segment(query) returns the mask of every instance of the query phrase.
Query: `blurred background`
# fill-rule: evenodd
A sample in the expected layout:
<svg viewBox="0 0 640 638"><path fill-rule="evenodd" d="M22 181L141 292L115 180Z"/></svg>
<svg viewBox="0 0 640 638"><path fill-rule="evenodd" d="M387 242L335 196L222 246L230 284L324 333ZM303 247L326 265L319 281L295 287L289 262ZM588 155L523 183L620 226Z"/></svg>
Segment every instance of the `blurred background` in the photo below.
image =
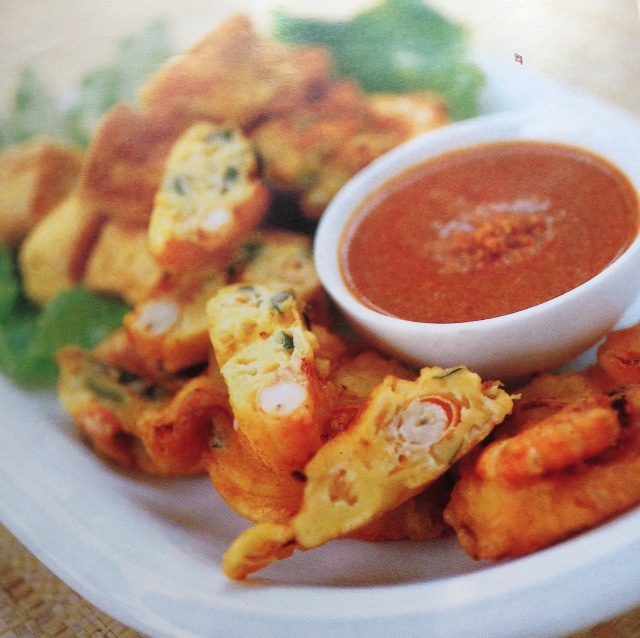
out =
<svg viewBox="0 0 640 638"><path fill-rule="evenodd" d="M268 14L275 6L293 13L338 18L345 17L374 4L375 0L238 0L231 3L220 0L105 0L98 2L87 0L0 0L0 108L7 104L14 88L17 70L27 63L40 69L48 84L63 93L72 89L84 72L112 59L115 44L125 35L134 33L148 24L150 16L165 16L170 23L172 43L177 52L198 40L222 17L234 12L250 11L265 28L268 24ZM514 54L522 56L523 67L580 88L640 115L640 25L636 0L433 0L428 3L467 28L473 47L491 54L506 64L515 64Z"/></svg>

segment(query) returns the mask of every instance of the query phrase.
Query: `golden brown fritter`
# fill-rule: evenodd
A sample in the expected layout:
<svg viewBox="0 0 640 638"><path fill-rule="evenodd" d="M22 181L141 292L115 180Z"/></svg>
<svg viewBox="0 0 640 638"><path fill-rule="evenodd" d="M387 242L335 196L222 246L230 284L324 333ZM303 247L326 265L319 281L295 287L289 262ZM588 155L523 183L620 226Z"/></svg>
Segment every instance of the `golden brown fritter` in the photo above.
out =
<svg viewBox="0 0 640 638"><path fill-rule="evenodd" d="M19 252L19 261L25 291L32 300L41 305L49 304L59 292L72 288L81 281L87 260L104 219L87 208L76 194L72 194L35 225L21 245Z"/></svg>
<svg viewBox="0 0 640 638"><path fill-rule="evenodd" d="M293 294L288 291L277 291L262 286L237 284L221 289L207 305L211 340L218 363L229 388L230 400L238 428L267 467L277 472L299 471L322 444L324 427L329 415L327 396L315 363L315 351L318 347L313 334L308 330Z"/></svg>
<svg viewBox="0 0 640 638"><path fill-rule="evenodd" d="M587 400L578 400L521 432L493 443L474 457L463 460L460 480L454 486L451 500L444 513L445 521L455 529L459 541L467 553L474 558L495 560L522 556L550 546L598 524L640 502L640 387L633 385L613 397L596 393Z"/></svg>

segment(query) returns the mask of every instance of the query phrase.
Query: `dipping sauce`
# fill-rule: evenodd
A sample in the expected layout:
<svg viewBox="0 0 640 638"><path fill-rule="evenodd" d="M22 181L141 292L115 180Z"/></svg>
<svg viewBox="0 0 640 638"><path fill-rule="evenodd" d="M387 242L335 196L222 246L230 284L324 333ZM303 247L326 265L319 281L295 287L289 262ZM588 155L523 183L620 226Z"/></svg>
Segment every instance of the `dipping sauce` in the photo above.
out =
<svg viewBox="0 0 640 638"><path fill-rule="evenodd" d="M341 243L340 265L350 291L372 309L407 320L436 323L464 322L495 317L537 305L573 289L601 272L627 249L638 233L640 215L637 194L626 176L603 159L573 146L543 142L516 141L485 144L442 155L406 172L384 185L361 206L347 227Z"/></svg>

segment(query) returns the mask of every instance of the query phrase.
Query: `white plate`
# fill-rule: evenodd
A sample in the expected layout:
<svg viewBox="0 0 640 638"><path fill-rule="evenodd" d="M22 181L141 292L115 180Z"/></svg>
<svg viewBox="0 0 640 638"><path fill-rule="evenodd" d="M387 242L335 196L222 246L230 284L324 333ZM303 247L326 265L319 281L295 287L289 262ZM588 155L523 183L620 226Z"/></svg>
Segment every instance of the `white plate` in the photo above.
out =
<svg viewBox="0 0 640 638"><path fill-rule="evenodd" d="M221 559L229 544L248 525L221 502L207 479L156 480L115 469L97 459L75 433L72 424L53 396L21 392L0 378L0 519L34 554L81 595L119 621L153 637L200 637L323 638L327 636L383 638L428 636L432 638L558 636L590 626L640 604L640 508L570 541L526 558L502 564L477 563L466 557L454 539L423 544L401 542L372 544L341 540L269 567L250 583L230 583L221 572ZM483 60L489 79L487 110L506 110L558 101L567 107L600 109L620 131L640 127L636 119L548 81ZM626 324L639 320L638 305L626 316Z"/></svg>

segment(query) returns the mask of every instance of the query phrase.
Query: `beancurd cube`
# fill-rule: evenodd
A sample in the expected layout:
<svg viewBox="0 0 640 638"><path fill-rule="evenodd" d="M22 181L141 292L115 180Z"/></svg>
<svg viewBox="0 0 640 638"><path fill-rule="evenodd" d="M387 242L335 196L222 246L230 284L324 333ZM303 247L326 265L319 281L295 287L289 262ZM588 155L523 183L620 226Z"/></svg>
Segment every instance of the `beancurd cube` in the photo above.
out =
<svg viewBox="0 0 640 638"><path fill-rule="evenodd" d="M270 198L269 192L257 175L258 163L253 147L239 130L201 122L190 127L175 144L168 159L161 186L156 195L149 226L149 239L151 252L162 267L175 272L181 272L226 265L231 260L240 241L261 222L268 209Z"/></svg>
<svg viewBox="0 0 640 638"><path fill-rule="evenodd" d="M107 220L103 226L88 259L83 280L87 288L96 292L118 296L133 305L145 299L158 285L164 273L154 260L148 248L147 230L145 226L112 220Z"/></svg>
<svg viewBox="0 0 640 638"><path fill-rule="evenodd" d="M84 155L80 149L44 138L38 138L6 149L0 155L0 242L13 247L21 242L33 226L65 199L73 188L79 175Z"/></svg>
<svg viewBox="0 0 640 638"><path fill-rule="evenodd" d="M86 207L77 195L72 194L45 217L33 228L21 246L19 254L19 259L25 291L32 300L41 305L46 305L54 299L58 292L72 288L81 281L86 262L103 220Z"/></svg>

